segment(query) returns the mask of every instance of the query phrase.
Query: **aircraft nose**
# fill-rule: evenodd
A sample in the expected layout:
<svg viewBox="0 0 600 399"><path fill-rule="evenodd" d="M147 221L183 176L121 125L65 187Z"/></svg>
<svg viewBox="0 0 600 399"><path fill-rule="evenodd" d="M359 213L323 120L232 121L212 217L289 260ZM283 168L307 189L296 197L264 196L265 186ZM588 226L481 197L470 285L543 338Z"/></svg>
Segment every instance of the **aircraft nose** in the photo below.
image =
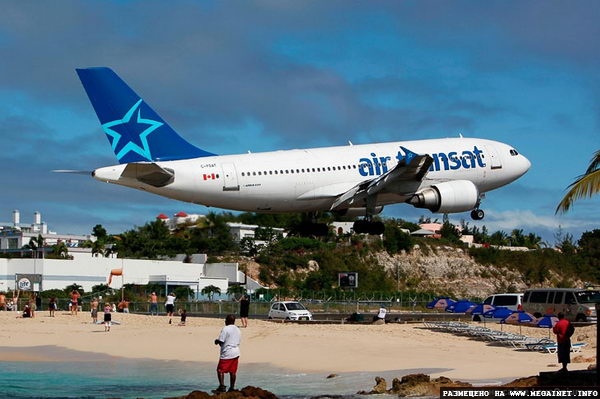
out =
<svg viewBox="0 0 600 399"><path fill-rule="evenodd" d="M518 178L522 176L530 169L531 165L531 163L528 158L527 158L521 154L518 155L518 160L514 165L514 171L516 176L514 177Z"/></svg>

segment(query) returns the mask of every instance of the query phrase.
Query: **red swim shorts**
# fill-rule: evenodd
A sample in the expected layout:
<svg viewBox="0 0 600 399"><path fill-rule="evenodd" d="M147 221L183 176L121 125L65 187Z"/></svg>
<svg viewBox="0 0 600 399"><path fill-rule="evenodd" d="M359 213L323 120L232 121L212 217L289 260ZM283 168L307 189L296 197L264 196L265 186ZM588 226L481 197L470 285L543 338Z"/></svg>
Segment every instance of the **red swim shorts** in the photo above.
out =
<svg viewBox="0 0 600 399"><path fill-rule="evenodd" d="M220 359L217 368L217 372L222 373L236 373L238 369L238 363L239 357L235 357L237 358L227 359Z"/></svg>

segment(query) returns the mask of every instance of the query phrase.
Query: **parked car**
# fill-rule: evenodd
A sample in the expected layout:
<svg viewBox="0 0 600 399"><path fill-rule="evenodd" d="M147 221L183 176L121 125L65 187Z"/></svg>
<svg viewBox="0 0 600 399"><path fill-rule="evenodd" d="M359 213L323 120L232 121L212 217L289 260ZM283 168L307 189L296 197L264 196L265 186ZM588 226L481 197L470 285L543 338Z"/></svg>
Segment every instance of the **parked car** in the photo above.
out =
<svg viewBox="0 0 600 399"><path fill-rule="evenodd" d="M567 320L581 322L596 322L597 320L595 305L600 302L600 290L593 290L569 288L542 288L540 289L530 289L525 291L523 302L523 308L537 317L546 314L556 314L562 312Z"/></svg>
<svg viewBox="0 0 600 399"><path fill-rule="evenodd" d="M311 312L306 309L301 303L294 301L280 301L278 302L274 302L271 306L268 315L268 319L275 319L298 320L312 320L312 316Z"/></svg>
<svg viewBox="0 0 600 399"><path fill-rule="evenodd" d="M494 294L487 297L483 302L483 304L492 305L490 306L498 307L500 306L508 308L515 311L522 310L523 293L503 293L501 294ZM474 321L481 321L483 316L476 315L472 317Z"/></svg>

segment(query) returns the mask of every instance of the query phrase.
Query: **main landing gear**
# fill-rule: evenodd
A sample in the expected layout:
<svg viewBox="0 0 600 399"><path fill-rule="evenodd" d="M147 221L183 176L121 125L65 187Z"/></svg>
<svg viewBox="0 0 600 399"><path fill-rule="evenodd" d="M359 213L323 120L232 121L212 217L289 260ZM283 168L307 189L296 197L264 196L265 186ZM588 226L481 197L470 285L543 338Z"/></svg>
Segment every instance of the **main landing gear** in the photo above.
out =
<svg viewBox="0 0 600 399"><path fill-rule="evenodd" d="M375 221L362 219L360 220L356 220L353 225L353 229L355 233L360 234L380 235L384 233L385 227L383 223L379 221Z"/></svg>

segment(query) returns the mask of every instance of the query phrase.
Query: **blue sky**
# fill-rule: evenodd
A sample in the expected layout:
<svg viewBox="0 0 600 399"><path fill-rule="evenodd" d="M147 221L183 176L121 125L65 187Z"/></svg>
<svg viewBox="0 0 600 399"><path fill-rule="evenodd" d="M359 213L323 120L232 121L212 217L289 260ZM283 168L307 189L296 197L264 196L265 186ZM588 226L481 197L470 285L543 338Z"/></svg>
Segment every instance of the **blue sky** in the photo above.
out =
<svg viewBox="0 0 600 399"><path fill-rule="evenodd" d="M85 176L51 173L55 169L92 169L117 163L75 72L76 67L108 66L114 69L180 134L203 149L222 154L367 142L462 136L487 138L512 144L533 163L529 172L515 183L488 194L481 207L487 212L484 221L471 222L468 213L451 215L451 220L496 230L534 232L552 245L559 228L578 239L582 232L600 228L599 197L576 202L573 210L561 216L553 213L567 186L585 170L600 143L600 3L593 1L278 1L108 1L4 2L0 20L0 114L1 173L0 222L11 222L12 210L19 209L22 223L31 223L36 210L52 230L64 233L90 233L93 226L100 223L112 234L141 226L161 213L207 213L206 208L95 181ZM404 204L387 207L383 215L417 221L420 215L442 218Z"/></svg>

